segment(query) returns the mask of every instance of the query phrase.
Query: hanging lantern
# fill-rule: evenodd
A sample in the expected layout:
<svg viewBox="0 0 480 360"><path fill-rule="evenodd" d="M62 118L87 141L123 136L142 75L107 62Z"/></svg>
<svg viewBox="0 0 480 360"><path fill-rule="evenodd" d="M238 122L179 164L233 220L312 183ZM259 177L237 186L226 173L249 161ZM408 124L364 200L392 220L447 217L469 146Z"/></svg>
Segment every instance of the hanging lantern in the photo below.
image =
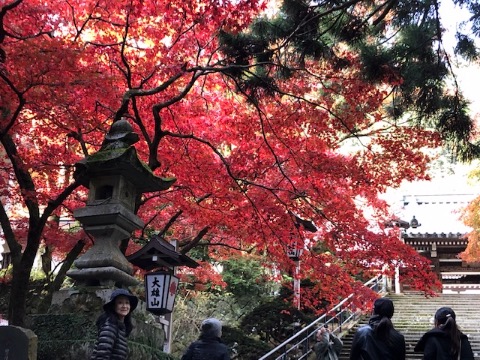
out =
<svg viewBox="0 0 480 360"><path fill-rule="evenodd" d="M171 273L163 271L145 274L146 310L156 315L164 315L172 312L178 287L179 279Z"/></svg>
<svg viewBox="0 0 480 360"><path fill-rule="evenodd" d="M287 248L287 254L289 258L295 261L298 261L303 252L303 249L297 247L297 245L296 241L293 245L289 245Z"/></svg>

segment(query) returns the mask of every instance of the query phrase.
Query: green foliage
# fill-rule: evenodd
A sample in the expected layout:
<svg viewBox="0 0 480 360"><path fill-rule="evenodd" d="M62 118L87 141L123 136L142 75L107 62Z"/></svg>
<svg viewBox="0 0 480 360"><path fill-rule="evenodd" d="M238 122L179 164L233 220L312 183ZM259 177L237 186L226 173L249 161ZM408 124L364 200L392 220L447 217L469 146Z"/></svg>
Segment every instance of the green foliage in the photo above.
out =
<svg viewBox="0 0 480 360"><path fill-rule="evenodd" d="M301 327L312 322L316 316L306 314L289 305L282 297L277 297L267 303L261 304L243 318L240 327L246 334L255 334L261 340L270 344L278 344L295 333Z"/></svg>
<svg viewBox="0 0 480 360"><path fill-rule="evenodd" d="M47 282L47 276L43 270L38 268L33 268L30 275L31 281L36 282Z"/></svg>
<svg viewBox="0 0 480 360"><path fill-rule="evenodd" d="M237 328L239 321L260 303L271 299L271 295L276 289L277 285L269 280L268 274L257 258L242 256L226 260L221 263L223 281L227 282L227 287L223 289L210 290L201 292L191 292L185 291L179 294L176 299L173 329L173 338L172 353L176 356L180 357L191 342L198 338L200 330L200 324L205 318L216 317L223 322L225 330L222 338L232 347L234 342L238 343L238 352L242 354L241 359L258 359L258 354L268 352L268 346L250 332L246 333Z"/></svg>
<svg viewBox="0 0 480 360"><path fill-rule="evenodd" d="M139 342L129 340L129 353L133 355L135 359L140 359L140 358L144 359L159 360L175 360L176 358L169 354L165 353L161 350L153 346L144 344Z"/></svg>
<svg viewBox="0 0 480 360"><path fill-rule="evenodd" d="M360 47L361 50L360 55L362 60L364 72L365 79L374 83L378 83L382 81L385 77L392 63L393 59L391 52L385 51L380 47L376 44L362 44Z"/></svg>
<svg viewBox="0 0 480 360"><path fill-rule="evenodd" d="M259 261L248 257L238 257L236 258L231 258L222 262L223 270L222 275L224 280L227 284L227 291L232 293L237 299L248 297L250 298L255 297L257 302L259 297L264 297L270 294L272 291L273 282L268 281L268 275L265 268L261 264Z"/></svg>
<svg viewBox="0 0 480 360"><path fill-rule="evenodd" d="M271 350L272 348L263 342L259 340L237 328L232 327L228 326L223 326L222 333L222 341L233 350L237 355L236 359L241 360L256 360Z"/></svg>
<svg viewBox="0 0 480 360"><path fill-rule="evenodd" d="M479 57L479 53L477 48L476 48L474 39L473 39L467 35L461 34L457 34L457 44L455 48L455 54L459 55L463 57L469 61L476 61Z"/></svg>
<svg viewBox="0 0 480 360"><path fill-rule="evenodd" d="M92 346L96 338L97 332L93 320L83 315L70 314L66 315L58 315L48 314L42 315L32 316L32 323L30 327L38 337L38 360L54 360L69 359L72 353L80 353L87 354L90 346Z"/></svg>
<svg viewBox="0 0 480 360"><path fill-rule="evenodd" d="M221 294L202 293L191 299L177 301L174 318L173 355L177 357L181 356L190 343L198 338L200 331L200 324L206 317L216 317L224 323L222 341L232 348L236 342L235 348L239 360L250 360L257 359L272 349L277 344L295 333L300 328L297 326L304 326L314 320L315 316L305 314L290 306L284 299L288 294L283 292L281 297L269 298L269 302L261 303L252 311L241 316L240 321L240 326L237 326L236 317L239 311L235 306L236 302L229 294ZM260 296L257 301L262 301Z"/></svg>
<svg viewBox="0 0 480 360"><path fill-rule="evenodd" d="M0 272L0 283L7 283L11 281L12 273L13 273L13 269L12 265L10 265L5 269L1 269Z"/></svg>

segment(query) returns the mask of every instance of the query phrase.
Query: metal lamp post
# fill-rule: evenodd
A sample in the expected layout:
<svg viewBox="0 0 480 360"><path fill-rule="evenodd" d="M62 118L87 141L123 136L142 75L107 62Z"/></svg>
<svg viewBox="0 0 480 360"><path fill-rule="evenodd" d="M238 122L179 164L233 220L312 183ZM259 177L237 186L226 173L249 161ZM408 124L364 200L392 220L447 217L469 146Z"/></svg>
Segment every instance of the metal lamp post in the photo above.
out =
<svg viewBox="0 0 480 360"><path fill-rule="evenodd" d="M411 227L412 228L416 228L422 225L417 220L414 215L412 219L410 222L409 222L401 220L392 220L389 224L389 226L396 227L400 228L401 229L400 233L399 238L401 242L404 242L402 235L403 231L405 231ZM401 293L400 278L400 267L398 264L395 268L395 291L396 295Z"/></svg>
<svg viewBox="0 0 480 360"><path fill-rule="evenodd" d="M303 249L297 247L296 241L294 245L289 247L287 253L288 257L294 261L295 263L294 286L294 302L297 309L300 310L300 281L299 277L300 269L300 257L303 253Z"/></svg>
<svg viewBox="0 0 480 360"><path fill-rule="evenodd" d="M303 241L302 243L302 247L299 247L297 241L294 241L293 244L288 246L287 251L287 256L295 262L294 287L294 301L297 309L300 310L300 280L299 276L300 272L300 258L303 252ZM298 215L291 213L292 217L293 217L294 225L298 232L301 227L306 231L314 233L317 231L317 227L315 225L312 220L304 219Z"/></svg>

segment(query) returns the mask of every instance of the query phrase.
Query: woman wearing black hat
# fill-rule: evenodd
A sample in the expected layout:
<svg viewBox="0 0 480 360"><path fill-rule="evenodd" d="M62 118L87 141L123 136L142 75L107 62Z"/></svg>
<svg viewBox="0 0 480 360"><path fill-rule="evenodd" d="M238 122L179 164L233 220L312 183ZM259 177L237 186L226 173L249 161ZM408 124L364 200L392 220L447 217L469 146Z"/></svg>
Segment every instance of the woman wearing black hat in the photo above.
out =
<svg viewBox="0 0 480 360"><path fill-rule="evenodd" d="M460 331L456 323L456 315L452 308L446 307L442 307L436 311L434 318L434 323L435 327L431 330L424 334L416 345L414 351L424 353L423 360L473 360L474 357L468 337Z"/></svg>
<svg viewBox="0 0 480 360"><path fill-rule="evenodd" d="M132 330L131 312L135 309L138 303L138 298L124 289L117 289L112 292L110 299L103 307L104 313L98 319L96 323L98 330L98 337L90 360L126 360L128 355L128 349L127 338Z"/></svg>
<svg viewBox="0 0 480 360"><path fill-rule="evenodd" d="M404 336L394 329L391 319L394 313L394 308L393 303L390 299L384 298L379 298L374 303L373 314L369 320L369 324L361 327L357 331L353 339L350 356L350 360L405 360L406 349Z"/></svg>

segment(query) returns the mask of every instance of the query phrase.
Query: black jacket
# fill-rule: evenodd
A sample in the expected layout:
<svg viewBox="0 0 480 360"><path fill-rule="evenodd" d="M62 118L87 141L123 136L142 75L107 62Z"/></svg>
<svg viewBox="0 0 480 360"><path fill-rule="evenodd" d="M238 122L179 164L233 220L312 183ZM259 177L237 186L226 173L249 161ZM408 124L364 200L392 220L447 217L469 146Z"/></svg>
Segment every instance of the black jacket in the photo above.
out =
<svg viewBox="0 0 480 360"><path fill-rule="evenodd" d="M413 350L416 352L424 352L423 360L455 360L450 353L451 341L447 333L438 328L434 328L423 335ZM468 337L462 333L461 336L461 347L460 360L473 360L474 357Z"/></svg>
<svg viewBox="0 0 480 360"><path fill-rule="evenodd" d="M230 360L230 352L228 347L223 343L222 343L220 338L216 337L209 337L201 336L198 340L190 344L184 355L182 356L181 360Z"/></svg>
<svg viewBox="0 0 480 360"><path fill-rule="evenodd" d="M405 360L405 353L406 353L404 336L394 329L392 328L389 335L390 343L387 343L376 337L373 331L373 327L376 322L380 321L380 318L373 315L369 322L369 324L358 329L353 340L350 355L350 360Z"/></svg>
<svg viewBox="0 0 480 360"><path fill-rule="evenodd" d="M124 324L110 317L108 317L104 323L99 328L98 337L90 360L126 360L128 355L128 346L127 342L126 329Z"/></svg>

